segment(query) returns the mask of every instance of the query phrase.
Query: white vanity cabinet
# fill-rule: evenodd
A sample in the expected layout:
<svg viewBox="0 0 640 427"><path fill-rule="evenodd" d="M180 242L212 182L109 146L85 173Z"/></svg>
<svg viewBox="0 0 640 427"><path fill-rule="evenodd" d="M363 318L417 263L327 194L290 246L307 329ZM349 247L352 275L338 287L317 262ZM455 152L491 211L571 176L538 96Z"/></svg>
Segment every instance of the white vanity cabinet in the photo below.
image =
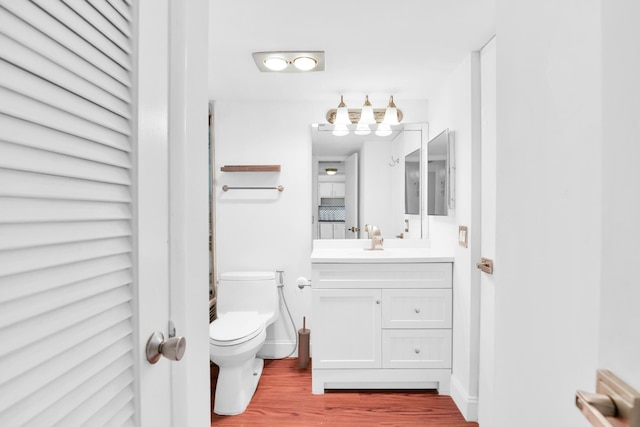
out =
<svg viewBox="0 0 640 427"><path fill-rule="evenodd" d="M441 394L448 394L451 370L452 286L452 262L426 262L404 263L383 262L379 263L312 263L312 307L313 321L312 344L312 390L314 394L323 394L325 389L340 388L437 388Z"/></svg>

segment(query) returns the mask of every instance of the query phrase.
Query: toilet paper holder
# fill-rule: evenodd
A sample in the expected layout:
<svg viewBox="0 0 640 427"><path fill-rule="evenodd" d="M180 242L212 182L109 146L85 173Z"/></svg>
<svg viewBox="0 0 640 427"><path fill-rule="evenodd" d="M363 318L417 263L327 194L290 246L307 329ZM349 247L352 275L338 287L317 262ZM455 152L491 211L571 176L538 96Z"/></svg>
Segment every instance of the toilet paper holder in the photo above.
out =
<svg viewBox="0 0 640 427"><path fill-rule="evenodd" d="M311 287L311 280L304 277L300 277L296 279L296 283L300 290L301 288L301 290L305 287Z"/></svg>

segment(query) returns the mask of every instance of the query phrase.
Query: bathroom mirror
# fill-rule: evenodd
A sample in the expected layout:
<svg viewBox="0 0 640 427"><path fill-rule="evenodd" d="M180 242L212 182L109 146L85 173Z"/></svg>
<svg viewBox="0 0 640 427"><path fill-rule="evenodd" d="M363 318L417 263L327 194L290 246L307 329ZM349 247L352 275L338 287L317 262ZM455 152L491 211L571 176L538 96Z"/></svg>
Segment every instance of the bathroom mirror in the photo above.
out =
<svg viewBox="0 0 640 427"><path fill-rule="evenodd" d="M405 156L404 162L405 176L405 214L418 215L420 206L420 169L421 149L418 149Z"/></svg>
<svg viewBox="0 0 640 427"><path fill-rule="evenodd" d="M452 133L446 129L429 141L427 145L427 214L437 216L445 216L449 214L449 210L454 208L453 173L455 168L454 163Z"/></svg>
<svg viewBox="0 0 640 427"><path fill-rule="evenodd" d="M312 239L332 239L367 238L364 228L364 224L373 224L380 228L384 238L422 238L421 204L420 165L420 155L424 137L428 132L425 124L403 124L394 126L390 135L379 136L373 131L368 135L355 135L351 128L348 135L338 136L333 134L334 126L327 124L315 124L311 126L312 142ZM418 200L410 202L411 212L406 211L405 191L407 155L409 155L409 169L415 168L417 155L418 181L411 187Z"/></svg>

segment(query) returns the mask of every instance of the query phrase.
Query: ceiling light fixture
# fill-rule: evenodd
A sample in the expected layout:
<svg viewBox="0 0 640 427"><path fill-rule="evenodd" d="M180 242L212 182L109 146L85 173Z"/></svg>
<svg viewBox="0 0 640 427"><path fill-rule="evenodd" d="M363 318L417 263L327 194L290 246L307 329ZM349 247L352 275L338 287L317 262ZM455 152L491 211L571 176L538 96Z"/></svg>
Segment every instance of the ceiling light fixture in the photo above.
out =
<svg viewBox="0 0 640 427"><path fill-rule="evenodd" d="M256 52L252 53L253 58L259 70L263 72L296 73L318 71L324 71L325 60L324 59L324 51L270 51L266 52Z"/></svg>
<svg viewBox="0 0 640 427"><path fill-rule="evenodd" d="M345 104L341 94L341 100L337 109L328 110L326 118L329 123L334 124L333 134L337 136L343 136L349 133L348 125L357 124L354 133L357 135L368 135L371 131L371 125L378 124L375 133L378 136L389 136L393 131L391 127L398 125L403 118L403 112L397 108L391 95L387 109L373 109L367 95L362 109L354 110L349 110Z"/></svg>
<svg viewBox="0 0 640 427"><path fill-rule="evenodd" d="M335 168L326 168L325 171L327 175L335 175L337 173L337 169Z"/></svg>

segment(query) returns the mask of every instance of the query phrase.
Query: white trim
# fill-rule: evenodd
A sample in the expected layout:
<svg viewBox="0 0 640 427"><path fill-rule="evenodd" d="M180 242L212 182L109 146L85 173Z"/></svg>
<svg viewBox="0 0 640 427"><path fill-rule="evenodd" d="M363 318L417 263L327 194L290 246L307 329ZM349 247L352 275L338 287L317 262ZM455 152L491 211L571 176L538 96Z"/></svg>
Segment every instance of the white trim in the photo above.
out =
<svg viewBox="0 0 640 427"><path fill-rule="evenodd" d="M172 364L173 426L210 426L209 312L208 191L208 97L205 89L208 83L207 69L208 53L208 0L193 0L188 2L170 2L170 36L169 149L170 271L170 315L176 327L176 334L187 338L187 349L183 360Z"/></svg>
<svg viewBox="0 0 640 427"><path fill-rule="evenodd" d="M478 397L469 395L455 375L452 375L450 385L450 395L456 405L467 422L468 421L478 421Z"/></svg>

